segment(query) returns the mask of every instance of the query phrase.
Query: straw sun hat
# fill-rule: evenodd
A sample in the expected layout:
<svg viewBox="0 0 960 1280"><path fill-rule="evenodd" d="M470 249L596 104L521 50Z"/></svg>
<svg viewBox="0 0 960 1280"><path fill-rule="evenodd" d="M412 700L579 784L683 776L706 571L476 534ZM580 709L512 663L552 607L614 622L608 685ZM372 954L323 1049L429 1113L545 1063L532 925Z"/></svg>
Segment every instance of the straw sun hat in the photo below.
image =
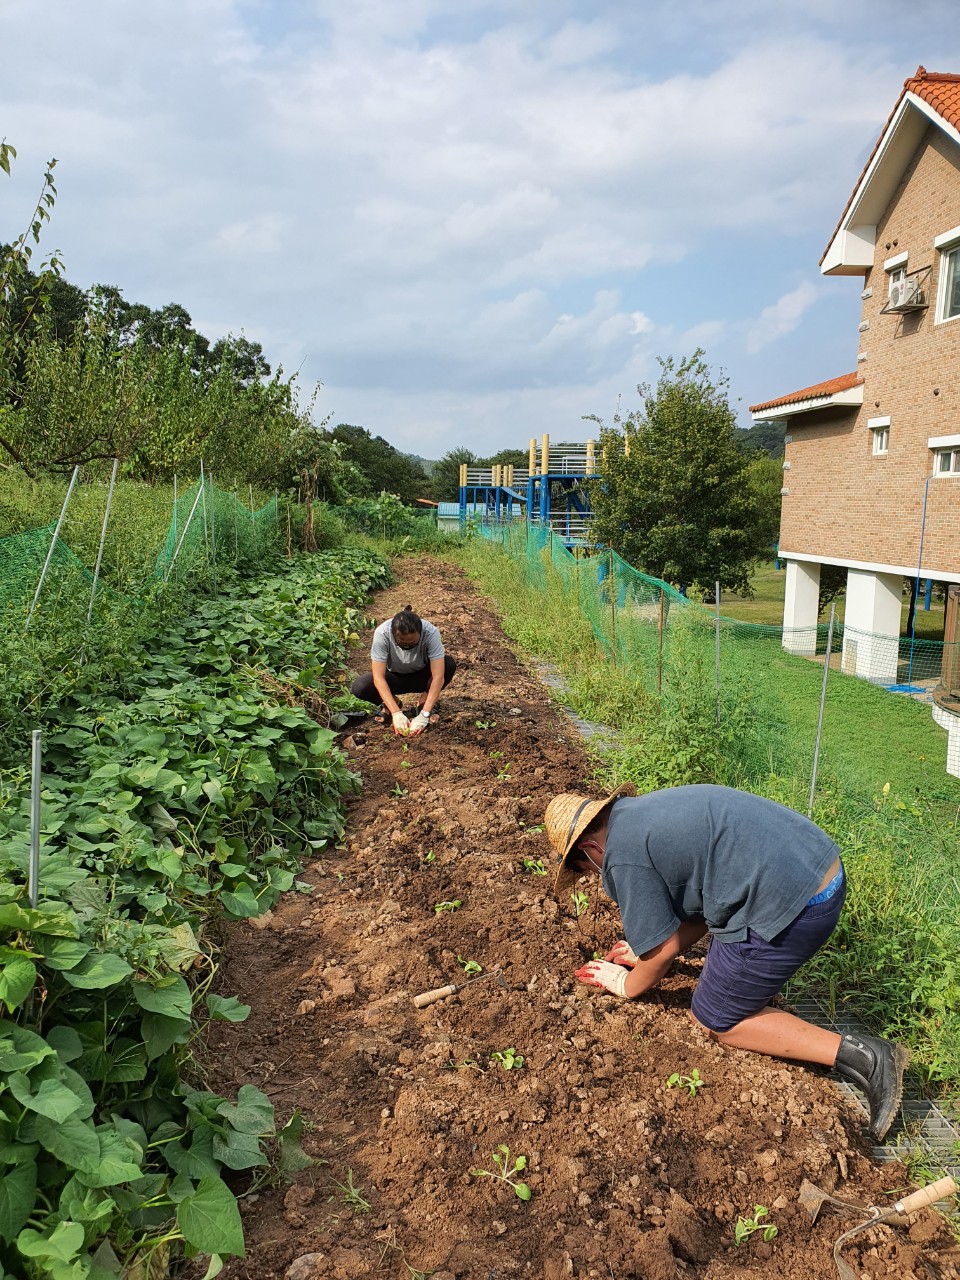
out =
<svg viewBox="0 0 960 1280"><path fill-rule="evenodd" d="M545 826L547 835L557 854L557 867L553 889L554 895L558 897L570 890L580 874L569 865L568 858L576 843L593 820L616 799L622 796L635 794L635 788L632 783L625 783L602 800L593 800L580 794L562 793L551 800L545 812Z"/></svg>

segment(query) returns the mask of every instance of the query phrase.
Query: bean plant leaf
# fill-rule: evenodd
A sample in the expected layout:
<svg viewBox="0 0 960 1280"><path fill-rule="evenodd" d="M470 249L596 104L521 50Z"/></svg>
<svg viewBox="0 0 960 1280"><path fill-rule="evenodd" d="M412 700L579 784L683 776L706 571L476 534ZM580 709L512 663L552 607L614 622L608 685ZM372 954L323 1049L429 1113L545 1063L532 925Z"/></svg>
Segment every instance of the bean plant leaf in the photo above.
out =
<svg viewBox="0 0 960 1280"><path fill-rule="evenodd" d="M188 923L182 923L158 941L157 946L163 958L172 969L187 970L202 953L193 930Z"/></svg>
<svg viewBox="0 0 960 1280"><path fill-rule="evenodd" d="M179 1018L166 1017L160 1014L146 1013L141 1021L141 1031L147 1054L148 1061L153 1061L164 1054L175 1044L185 1042L189 1035L192 1025L190 1021Z"/></svg>
<svg viewBox="0 0 960 1280"><path fill-rule="evenodd" d="M73 1115L57 1122L41 1114L35 1126L36 1136L43 1147L70 1168L93 1172L96 1168L100 1158L100 1144L93 1123Z"/></svg>
<svg viewBox="0 0 960 1280"><path fill-rule="evenodd" d="M207 1007L211 1020L237 1023L245 1021L250 1014L251 1006L241 1003L235 996L223 997L211 992L206 997Z"/></svg>
<svg viewBox="0 0 960 1280"><path fill-rule="evenodd" d="M55 1050L62 1063L70 1063L80 1057L83 1052L83 1046L79 1035L75 1028L66 1024L62 1024L49 1029L46 1034L46 1040Z"/></svg>
<svg viewBox="0 0 960 1280"><path fill-rule="evenodd" d="M248 884L238 884L233 892L223 892L220 897L221 903L228 914L236 918L252 918L261 914L263 909L259 901L251 888Z"/></svg>
<svg viewBox="0 0 960 1280"><path fill-rule="evenodd" d="M0 1000L6 1005L7 1011L11 1013L25 1001L33 989L37 974L35 964L22 953L6 947L0 950Z"/></svg>
<svg viewBox="0 0 960 1280"><path fill-rule="evenodd" d="M178 975L168 975L155 984L135 981L131 987L135 999L143 1010L172 1018L180 1018L189 1022L192 1015L192 998L190 990L183 978Z"/></svg>
<svg viewBox="0 0 960 1280"><path fill-rule="evenodd" d="M43 956L45 967L57 971L64 971L73 969L89 955L92 949L89 943L78 939L58 937L38 940L38 948Z"/></svg>
<svg viewBox="0 0 960 1280"><path fill-rule="evenodd" d="M61 1081L54 1079L44 1079L34 1091L29 1076L21 1072L12 1072L7 1079L7 1087L21 1105L32 1111L59 1123L78 1111L82 1105L81 1099Z"/></svg>
<svg viewBox="0 0 960 1280"><path fill-rule="evenodd" d="M119 956L113 953L96 952L91 954L74 969L64 973L65 980L72 986L82 989L103 989L120 983L133 972L131 966Z"/></svg>
<svg viewBox="0 0 960 1280"><path fill-rule="evenodd" d="M216 1108L218 1114L224 1117L235 1130L241 1133L259 1136L273 1135L275 1128L274 1106L262 1091L251 1085L242 1085L238 1092L238 1102L236 1106L225 1101Z"/></svg>
<svg viewBox="0 0 960 1280"><path fill-rule="evenodd" d="M49 1235L30 1229L22 1230L17 1239L17 1249L25 1256L67 1263L73 1260L84 1244L84 1228L78 1223L66 1221L59 1223Z"/></svg>
<svg viewBox="0 0 960 1280"><path fill-rule="evenodd" d="M55 1049L41 1037L32 1031L0 1019L0 1072L11 1072L28 1070L46 1058L55 1055Z"/></svg>
<svg viewBox="0 0 960 1280"><path fill-rule="evenodd" d="M277 1135L280 1153L279 1160L279 1169L283 1176L290 1177L295 1173L314 1164L313 1158L306 1154L301 1145L304 1123L302 1115L297 1110Z"/></svg>
<svg viewBox="0 0 960 1280"><path fill-rule="evenodd" d="M28 1220L35 1204L37 1168L35 1162L30 1156L31 1147L23 1147L24 1159L5 1170L0 1181L0 1241L12 1242Z"/></svg>
<svg viewBox="0 0 960 1280"><path fill-rule="evenodd" d="M261 1148L260 1139L255 1135L229 1130L225 1138L215 1134L213 1140L213 1155L220 1163L231 1169L238 1170L266 1166L268 1161Z"/></svg>
<svg viewBox="0 0 960 1280"><path fill-rule="evenodd" d="M132 1142L126 1141L110 1124L97 1127L96 1134L100 1149L99 1160L92 1170L78 1171L78 1181L91 1188L104 1188L139 1179L143 1173L140 1163L143 1154Z"/></svg>
<svg viewBox="0 0 960 1280"><path fill-rule="evenodd" d="M35 909L22 907L17 903L7 903L0 906L0 929L69 937L76 937L77 927L74 915L65 909L45 904Z"/></svg>
<svg viewBox="0 0 960 1280"><path fill-rule="evenodd" d="M176 1212L177 1223L187 1243L203 1253L245 1257L242 1225L237 1201L224 1182L218 1176L208 1176L201 1179L194 1194L185 1198L178 1204Z"/></svg>

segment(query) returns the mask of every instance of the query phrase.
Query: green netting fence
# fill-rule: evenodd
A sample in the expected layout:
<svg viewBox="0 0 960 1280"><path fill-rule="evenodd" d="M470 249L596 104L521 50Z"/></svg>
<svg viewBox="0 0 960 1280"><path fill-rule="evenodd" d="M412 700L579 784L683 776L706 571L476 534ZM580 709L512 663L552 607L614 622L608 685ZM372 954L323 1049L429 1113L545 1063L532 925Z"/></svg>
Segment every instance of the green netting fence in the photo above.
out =
<svg viewBox="0 0 960 1280"><path fill-rule="evenodd" d="M960 645L874 635L835 623L793 630L724 617L716 607L691 601L665 582L639 572L614 553L594 546L570 549L547 529L519 523L481 526L481 536L497 544L519 564L532 591L564 592L573 616L586 621L611 662L621 666L648 695L683 699L685 687L715 688L718 722L738 715L737 707L749 707L751 720L738 739L738 759L753 777L772 771L797 778L815 778L820 739L819 712L826 689L824 659L830 641L829 692L823 738L833 776L862 791L867 774L877 773L876 787L892 776L910 791L916 786L954 796L947 776L960 767L958 734L942 735L933 723L942 724L941 709L957 691ZM914 695L901 701L897 724L902 743L891 742L889 689Z"/></svg>
<svg viewBox="0 0 960 1280"><path fill-rule="evenodd" d="M175 497L165 538L152 563L144 563L137 587L197 575L215 575L219 566L250 566L258 564L283 545L277 497L255 510L241 501L236 491L222 490L209 482L199 481ZM130 598L130 583L113 585L101 574L96 575L57 532L56 521L45 526L0 538L0 609L30 612L57 597ZM107 522L106 537L112 534Z"/></svg>
<svg viewBox="0 0 960 1280"><path fill-rule="evenodd" d="M889 690L918 693L941 682L947 690L957 681L954 675L960 663L960 644L904 636L896 637L863 631L838 621L793 629L718 616L713 608L691 601L669 584L638 571L613 552L598 548L570 549L548 529L521 522L481 526L481 535L500 544L512 557L524 557L528 582L544 590L548 563L576 596L583 616L589 620L597 638L614 659L646 672L651 682L669 651L672 619L682 607L688 629L698 620L712 632L719 632L722 644L730 639L753 649L781 652L821 663L830 640L830 669L857 676Z"/></svg>

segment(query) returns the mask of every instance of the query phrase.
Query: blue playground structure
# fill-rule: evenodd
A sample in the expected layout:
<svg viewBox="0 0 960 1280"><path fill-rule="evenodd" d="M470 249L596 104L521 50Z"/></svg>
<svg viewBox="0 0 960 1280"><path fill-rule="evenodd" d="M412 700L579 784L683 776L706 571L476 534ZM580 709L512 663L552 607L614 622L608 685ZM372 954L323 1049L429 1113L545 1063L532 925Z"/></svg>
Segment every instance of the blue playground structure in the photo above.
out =
<svg viewBox="0 0 960 1280"><path fill-rule="evenodd" d="M528 469L506 465L487 467L461 466L459 500L461 529L471 519L480 518L484 524L499 524L522 520L551 531L570 549L592 545L589 530L592 513L590 502L590 483L598 481L595 442L550 444L548 435L543 435L539 447L535 439L530 440Z"/></svg>

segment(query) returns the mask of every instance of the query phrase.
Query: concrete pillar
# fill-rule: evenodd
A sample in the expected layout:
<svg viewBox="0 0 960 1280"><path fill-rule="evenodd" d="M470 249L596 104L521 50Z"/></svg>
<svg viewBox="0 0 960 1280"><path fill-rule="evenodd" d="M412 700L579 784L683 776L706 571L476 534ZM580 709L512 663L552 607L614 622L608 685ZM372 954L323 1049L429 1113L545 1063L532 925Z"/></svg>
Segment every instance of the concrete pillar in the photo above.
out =
<svg viewBox="0 0 960 1280"><path fill-rule="evenodd" d="M946 730L948 734L948 741L946 771L956 777L960 777L960 717L934 703L932 709L933 719L938 725Z"/></svg>
<svg viewBox="0 0 960 1280"><path fill-rule="evenodd" d="M897 684L903 579L902 575L884 574L850 568L847 574L843 648L841 663L843 671L882 685Z"/></svg>
<svg viewBox="0 0 960 1280"><path fill-rule="evenodd" d="M814 657L816 653L817 627L819 598L820 564L787 559L786 564L785 592L782 647L787 651L801 656Z"/></svg>

